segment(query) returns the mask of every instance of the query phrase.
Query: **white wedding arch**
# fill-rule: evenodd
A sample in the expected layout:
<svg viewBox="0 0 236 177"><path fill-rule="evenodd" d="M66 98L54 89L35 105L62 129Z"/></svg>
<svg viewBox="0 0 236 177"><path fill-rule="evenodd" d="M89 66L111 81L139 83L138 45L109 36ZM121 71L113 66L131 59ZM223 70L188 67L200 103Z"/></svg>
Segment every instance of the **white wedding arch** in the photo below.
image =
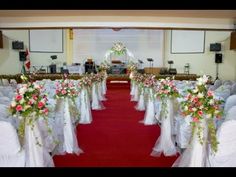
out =
<svg viewBox="0 0 236 177"><path fill-rule="evenodd" d="M136 58L135 58L133 53L124 45L122 44L124 43L118 42L116 43L114 43L112 48L106 51L108 52L105 53L104 62L105 62L109 64L112 64L112 60L121 60L121 62L127 65L127 64L131 62L133 63L137 63Z"/></svg>

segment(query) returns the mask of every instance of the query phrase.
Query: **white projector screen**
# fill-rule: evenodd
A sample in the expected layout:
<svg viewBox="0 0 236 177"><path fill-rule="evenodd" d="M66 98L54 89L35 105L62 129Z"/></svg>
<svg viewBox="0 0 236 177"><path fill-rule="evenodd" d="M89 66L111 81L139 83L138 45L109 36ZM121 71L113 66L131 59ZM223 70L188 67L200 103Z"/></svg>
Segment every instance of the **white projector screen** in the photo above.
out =
<svg viewBox="0 0 236 177"><path fill-rule="evenodd" d="M180 53L204 53L205 45L205 31L184 30L183 30L172 30L171 33L171 53L175 54Z"/></svg>
<svg viewBox="0 0 236 177"><path fill-rule="evenodd" d="M57 29L59 30L29 30L29 44L30 52L40 52L57 53L62 53L63 51L63 30L61 29Z"/></svg>

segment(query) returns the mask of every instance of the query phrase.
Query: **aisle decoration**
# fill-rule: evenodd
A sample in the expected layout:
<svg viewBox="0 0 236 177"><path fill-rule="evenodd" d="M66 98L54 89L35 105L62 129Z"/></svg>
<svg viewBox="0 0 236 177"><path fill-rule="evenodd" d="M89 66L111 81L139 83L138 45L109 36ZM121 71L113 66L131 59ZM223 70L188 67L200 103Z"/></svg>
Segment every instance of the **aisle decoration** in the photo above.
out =
<svg viewBox="0 0 236 177"><path fill-rule="evenodd" d="M34 129L35 123L41 116L46 122L48 121L48 117L47 117L49 110L47 106L47 102L48 100L46 95L41 94L41 90L43 89L43 86L36 83L28 82L28 78L24 75L22 75L21 78L23 82L22 86L18 89L16 91L16 95L13 99L10 106L9 110L13 117L17 117L20 120L18 132L19 136L22 140L24 139L25 131L25 126L27 125L31 127L31 129ZM48 132L50 133L52 129L48 128ZM38 140L37 144L41 146L41 144ZM36 139L37 140L39 138L35 137ZM48 123L45 124L48 125Z"/></svg>
<svg viewBox="0 0 236 177"><path fill-rule="evenodd" d="M68 79L66 74L65 74L63 79L58 81L56 81L56 89L55 98L58 100L63 100L69 104L69 109L70 113L75 120L76 121L78 121L80 114L78 110L77 109L76 105L75 100L78 96L79 95L80 87L78 87L76 88L74 81Z"/></svg>
<svg viewBox="0 0 236 177"><path fill-rule="evenodd" d="M202 127L200 123L205 119L207 122L209 133L209 137L211 148L213 152L217 152L217 146L219 142L217 140L216 133L216 129L214 123L214 119L219 119L223 116L223 111L220 107L220 105L224 102L221 100L217 100L214 96L212 91L208 90L207 91L207 87L208 77L204 75L204 76L197 79L197 83L195 89L191 90L187 90L188 93L185 98L185 101L181 102L181 106L183 115L185 116L189 115L193 118L191 123L192 127L192 136L194 135L195 131L197 131L198 139L201 144L203 144L207 140L203 138L202 132L204 128L205 127Z"/></svg>
<svg viewBox="0 0 236 177"><path fill-rule="evenodd" d="M161 117L167 118L166 117L168 113L167 106L167 100L170 99L172 100L178 98L176 97L180 97L180 95L174 83L174 80L168 77L164 79L160 79L156 88L155 89L156 93L155 94L156 97L160 98L161 102L161 111L160 113Z"/></svg>

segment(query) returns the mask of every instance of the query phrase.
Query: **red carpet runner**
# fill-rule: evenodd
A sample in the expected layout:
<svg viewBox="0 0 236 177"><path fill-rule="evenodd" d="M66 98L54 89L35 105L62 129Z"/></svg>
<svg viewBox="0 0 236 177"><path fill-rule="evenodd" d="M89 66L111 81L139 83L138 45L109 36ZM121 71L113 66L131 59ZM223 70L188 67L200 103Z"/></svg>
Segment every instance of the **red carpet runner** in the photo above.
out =
<svg viewBox="0 0 236 177"><path fill-rule="evenodd" d="M153 147L160 133L160 129L157 125L149 126L145 126L138 122L144 118L144 112L135 111L134 107L136 103L130 101L130 84L125 84L116 83L112 84L108 84L108 91L106 97L109 100L103 102L106 109L101 111L92 111L93 120L91 124L83 125L79 124L77 128L77 134L79 146L85 152L78 156L69 154L61 156L54 156L55 167L170 167L178 156L166 157L162 156L157 158L150 156Z"/></svg>

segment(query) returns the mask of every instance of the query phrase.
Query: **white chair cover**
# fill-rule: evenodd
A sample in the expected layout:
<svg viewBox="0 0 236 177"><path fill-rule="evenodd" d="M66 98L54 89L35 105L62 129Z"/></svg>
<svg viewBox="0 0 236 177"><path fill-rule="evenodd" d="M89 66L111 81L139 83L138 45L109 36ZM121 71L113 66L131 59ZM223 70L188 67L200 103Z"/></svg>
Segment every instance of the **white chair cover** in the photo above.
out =
<svg viewBox="0 0 236 177"><path fill-rule="evenodd" d="M9 105L10 105L11 100L10 99L10 98L3 96L5 97L0 97L0 104Z"/></svg>
<svg viewBox="0 0 236 177"><path fill-rule="evenodd" d="M90 102L88 92L89 91L85 88L84 88L81 90L81 94L80 115L81 113L79 123L82 124L88 124L92 122L92 116Z"/></svg>
<svg viewBox="0 0 236 177"><path fill-rule="evenodd" d="M236 93L236 83L234 83L231 87L231 95L235 95Z"/></svg>
<svg viewBox="0 0 236 177"><path fill-rule="evenodd" d="M37 120L34 124L34 128L32 130L32 127L26 123L25 126L25 142L24 146L26 155L26 167L54 167L54 163L52 158L44 146L44 141L42 138L42 137L38 124Z"/></svg>
<svg viewBox="0 0 236 177"><path fill-rule="evenodd" d="M203 129L202 136L205 140L202 146L202 143L201 145L198 138L197 131L194 132L193 139L192 139L190 144L189 145L185 150L182 155L179 156L172 166L173 167L205 167L206 165L207 151L207 147L206 142L208 135L208 127L206 121L206 119L204 119L198 124L202 125Z"/></svg>
<svg viewBox="0 0 236 177"><path fill-rule="evenodd" d="M236 167L236 149L235 151L236 143L236 135L235 137L236 131L236 120L230 120L223 122L223 123L217 132L217 139L219 142L218 146L218 150L216 153L216 154L209 153L209 157L208 161L207 166L212 167Z"/></svg>
<svg viewBox="0 0 236 177"><path fill-rule="evenodd" d="M227 113L225 118L225 122L227 120L236 120L236 105L232 107L227 111Z"/></svg>
<svg viewBox="0 0 236 177"><path fill-rule="evenodd" d="M147 105L146 110L144 117L145 118L141 121L139 122L144 123L144 125L152 125L157 124L157 120L155 116L155 105L153 89L149 88L148 90L149 92Z"/></svg>
<svg viewBox="0 0 236 177"><path fill-rule="evenodd" d="M2 79L2 82L3 86L9 86L9 81L6 79Z"/></svg>
<svg viewBox="0 0 236 177"><path fill-rule="evenodd" d="M236 105L236 95L232 95L228 97L225 103L224 109L224 113L227 113L230 109L231 108Z"/></svg>
<svg viewBox="0 0 236 177"><path fill-rule="evenodd" d="M192 119L191 116L188 116L184 117L178 114L175 118L176 120L176 126L175 124L176 132L176 140L177 144L181 149L185 149L189 145L191 137L192 128L190 123Z"/></svg>
<svg viewBox="0 0 236 177"><path fill-rule="evenodd" d="M100 110L104 109L104 108L103 104L99 101L98 96L98 92L102 93L101 92L101 88L100 90L101 86L101 84L95 83L93 83L92 86L92 103L91 107L92 105L92 110Z"/></svg>
<svg viewBox="0 0 236 177"><path fill-rule="evenodd" d="M0 135L1 133L0 140L0 167L25 167L25 150L21 148L21 147L16 130L9 122L0 121Z"/></svg>
<svg viewBox="0 0 236 177"><path fill-rule="evenodd" d="M165 117L161 117L162 122L161 125L161 134L159 138L158 138L151 154L151 156L160 156L162 152L165 156L172 156L176 154L177 152L175 145L174 137L171 135L173 134L172 131L173 131L172 127L174 116L174 109L173 100L171 99L167 99L167 106L166 108L168 112L166 116L166 119ZM162 116L164 116L163 114Z"/></svg>

